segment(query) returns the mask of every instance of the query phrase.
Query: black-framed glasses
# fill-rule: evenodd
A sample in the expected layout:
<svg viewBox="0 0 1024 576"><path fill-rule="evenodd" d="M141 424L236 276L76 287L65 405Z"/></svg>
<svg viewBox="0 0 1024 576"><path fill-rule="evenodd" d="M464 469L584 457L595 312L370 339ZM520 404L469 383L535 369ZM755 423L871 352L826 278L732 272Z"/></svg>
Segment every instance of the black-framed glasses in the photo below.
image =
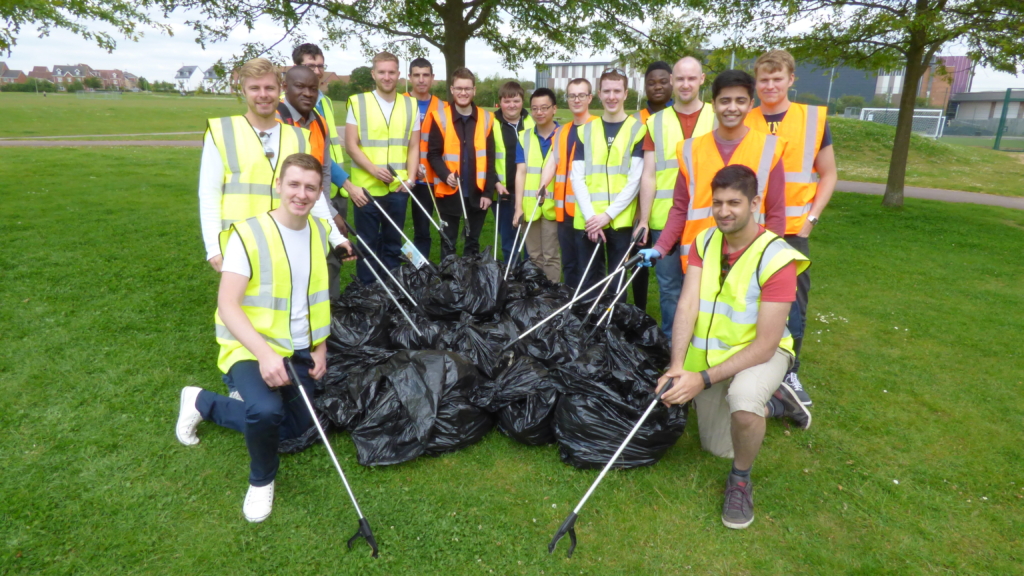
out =
<svg viewBox="0 0 1024 576"><path fill-rule="evenodd" d="M593 95L590 93L582 93L578 94L569 94L565 97L571 101L581 101L588 97Z"/></svg>

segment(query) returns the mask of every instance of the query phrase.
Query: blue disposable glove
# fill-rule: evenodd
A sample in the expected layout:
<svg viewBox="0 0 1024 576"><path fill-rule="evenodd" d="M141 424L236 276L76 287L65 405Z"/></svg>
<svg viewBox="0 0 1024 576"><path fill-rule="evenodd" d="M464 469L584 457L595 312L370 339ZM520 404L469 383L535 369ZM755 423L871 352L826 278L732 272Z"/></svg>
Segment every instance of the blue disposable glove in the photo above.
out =
<svg viewBox="0 0 1024 576"><path fill-rule="evenodd" d="M639 264L645 267L649 267L653 266L655 261L663 257L659 250L655 248L640 249L638 252L643 258Z"/></svg>

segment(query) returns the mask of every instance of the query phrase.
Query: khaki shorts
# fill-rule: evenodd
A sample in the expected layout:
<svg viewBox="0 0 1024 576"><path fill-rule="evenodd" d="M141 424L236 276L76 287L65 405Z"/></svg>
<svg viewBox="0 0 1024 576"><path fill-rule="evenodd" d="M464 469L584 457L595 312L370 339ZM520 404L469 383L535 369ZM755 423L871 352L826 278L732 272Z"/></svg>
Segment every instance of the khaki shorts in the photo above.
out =
<svg viewBox="0 0 1024 576"><path fill-rule="evenodd" d="M748 368L738 373L731 379L716 384L711 388L700 393L694 399L702 448L719 457L734 458L731 434L731 413L738 411L746 411L763 417L766 404L778 387L792 363L793 357L787 352L779 348L768 362Z"/></svg>

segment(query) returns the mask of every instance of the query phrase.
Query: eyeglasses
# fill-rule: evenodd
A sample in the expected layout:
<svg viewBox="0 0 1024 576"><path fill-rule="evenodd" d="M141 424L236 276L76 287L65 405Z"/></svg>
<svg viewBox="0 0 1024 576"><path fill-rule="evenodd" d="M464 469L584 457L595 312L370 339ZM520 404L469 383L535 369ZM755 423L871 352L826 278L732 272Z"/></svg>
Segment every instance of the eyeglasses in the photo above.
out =
<svg viewBox="0 0 1024 576"><path fill-rule="evenodd" d="M326 71L328 67L327 66L326 64L319 65L315 64L306 64L305 66L313 70L317 70Z"/></svg>
<svg viewBox="0 0 1024 576"><path fill-rule="evenodd" d="M476 87L452 87L451 89L453 93L468 93L472 92L475 88Z"/></svg>
<svg viewBox="0 0 1024 576"><path fill-rule="evenodd" d="M535 107L531 107L531 112L536 113L534 114L541 113L545 113L551 110L553 108L552 104L547 106Z"/></svg>
<svg viewBox="0 0 1024 576"><path fill-rule="evenodd" d="M581 101L593 95L590 93L580 93L578 94L569 94L566 96L568 100L573 101Z"/></svg>
<svg viewBox="0 0 1024 576"><path fill-rule="evenodd" d="M616 73L620 74L624 76L626 75L625 70L620 68L616 68L612 67L614 68L607 68L601 73L603 74Z"/></svg>

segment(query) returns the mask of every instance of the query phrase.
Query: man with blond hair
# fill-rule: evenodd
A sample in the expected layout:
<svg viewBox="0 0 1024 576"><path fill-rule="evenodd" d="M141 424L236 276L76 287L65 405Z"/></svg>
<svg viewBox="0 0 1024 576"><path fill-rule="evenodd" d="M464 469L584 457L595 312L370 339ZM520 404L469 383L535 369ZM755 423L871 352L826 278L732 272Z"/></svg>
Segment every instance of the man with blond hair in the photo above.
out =
<svg viewBox="0 0 1024 576"><path fill-rule="evenodd" d="M809 237L832 196L838 176L830 129L827 120L827 107L794 103L789 100L788 93L795 80L795 60L786 50L772 50L759 57L754 66L757 95L762 105L753 109L746 119L746 126L780 137L788 142L784 156L786 209L785 241L805 255L809 257ZM795 362L786 376L787 382L796 392L805 406L813 404L797 375L800 365L800 354L805 329L810 283L809 273L805 271L798 277L797 296L790 313L788 327L794 339Z"/></svg>
<svg viewBox="0 0 1024 576"><path fill-rule="evenodd" d="M355 225L357 234L389 269L399 266L402 250L402 236L379 211L378 206L400 227L404 227L409 199L407 191L414 187L419 158L420 126L415 99L396 92L399 75L398 58L389 52L380 52L373 58L371 73L376 85L375 91L353 95L349 98L345 140L347 152L352 160L351 180L360 190L350 194L355 208ZM357 263L357 276L362 283L371 284L376 280L369 266L376 266L375 262L360 259ZM395 171L397 178L391 175L389 168Z"/></svg>

